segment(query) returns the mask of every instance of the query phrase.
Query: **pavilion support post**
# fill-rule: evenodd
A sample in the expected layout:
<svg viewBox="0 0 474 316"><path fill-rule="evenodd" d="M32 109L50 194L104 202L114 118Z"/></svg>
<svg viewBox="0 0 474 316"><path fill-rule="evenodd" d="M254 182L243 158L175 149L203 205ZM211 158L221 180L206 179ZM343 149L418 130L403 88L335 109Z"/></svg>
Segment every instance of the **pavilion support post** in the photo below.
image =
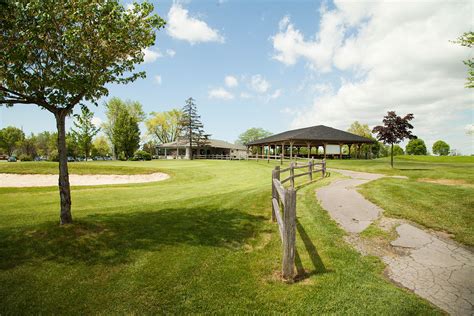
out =
<svg viewBox="0 0 474 316"><path fill-rule="evenodd" d="M352 158L351 151L352 144L348 144L349 155L351 159Z"/></svg>
<svg viewBox="0 0 474 316"><path fill-rule="evenodd" d="M270 161L270 153L271 145L268 145L267 143L267 163L271 162Z"/></svg>
<svg viewBox="0 0 474 316"><path fill-rule="evenodd" d="M246 160L250 159L249 158L249 154L250 150L249 151L249 146L246 146Z"/></svg>
<svg viewBox="0 0 474 316"><path fill-rule="evenodd" d="M342 148L343 144L339 144L340 148L339 158L342 160Z"/></svg>
<svg viewBox="0 0 474 316"><path fill-rule="evenodd" d="M323 144L324 155L324 159L326 159L326 144Z"/></svg>
<svg viewBox="0 0 474 316"><path fill-rule="evenodd" d="M265 158L264 153L265 155L265 147L263 144L261 147L261 157L263 161Z"/></svg>
<svg viewBox="0 0 474 316"><path fill-rule="evenodd" d="M282 166L283 164L283 163L285 152L285 145L286 144L282 143L281 148L281 155L280 160Z"/></svg>
<svg viewBox="0 0 474 316"><path fill-rule="evenodd" d="M361 145L359 143L357 146L357 159L361 158L360 157L360 149Z"/></svg>
<svg viewBox="0 0 474 316"><path fill-rule="evenodd" d="M291 142L290 143L290 161L294 160L293 159L293 144L295 143Z"/></svg>
<svg viewBox="0 0 474 316"><path fill-rule="evenodd" d="M307 154L309 160L311 156L311 143L307 143L308 156Z"/></svg>

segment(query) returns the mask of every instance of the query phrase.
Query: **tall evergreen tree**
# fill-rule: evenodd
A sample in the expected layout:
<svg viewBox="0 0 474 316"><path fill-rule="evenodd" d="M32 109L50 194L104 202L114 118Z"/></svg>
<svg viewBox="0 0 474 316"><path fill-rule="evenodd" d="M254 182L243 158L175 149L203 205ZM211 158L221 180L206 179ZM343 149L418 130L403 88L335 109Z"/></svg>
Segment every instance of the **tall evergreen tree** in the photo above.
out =
<svg viewBox="0 0 474 316"><path fill-rule="evenodd" d="M101 130L93 124L92 120L95 114L86 107L84 105L81 109L81 113L79 116L78 114L74 115L75 119L73 123L76 129L71 129L72 134L77 141L77 144L80 149L82 155L83 153L87 162L92 146L92 141L95 135Z"/></svg>
<svg viewBox="0 0 474 316"><path fill-rule="evenodd" d="M210 135L204 132L204 127L201 121L201 117L197 113L197 107L194 99L191 97L186 100L186 104L182 110L182 115L181 124L182 134L181 139L189 142L190 152L189 150L188 157L189 159L193 159L192 150L194 144L196 144L197 149L206 145L208 142Z"/></svg>

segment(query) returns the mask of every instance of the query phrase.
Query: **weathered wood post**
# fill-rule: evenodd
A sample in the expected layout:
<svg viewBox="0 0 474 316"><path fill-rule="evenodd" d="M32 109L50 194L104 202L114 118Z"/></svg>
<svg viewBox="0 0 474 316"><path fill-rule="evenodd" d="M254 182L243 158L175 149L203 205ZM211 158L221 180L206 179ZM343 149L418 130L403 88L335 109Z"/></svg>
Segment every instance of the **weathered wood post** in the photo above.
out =
<svg viewBox="0 0 474 316"><path fill-rule="evenodd" d="M284 279L289 281L293 281L294 274L295 252L296 226L296 192L293 188L289 188L291 189L286 190L285 199L284 220L283 251L282 270L282 274Z"/></svg>
<svg viewBox="0 0 474 316"><path fill-rule="evenodd" d="M322 164L322 178L324 178L326 174L326 161L327 160L323 159Z"/></svg>
<svg viewBox="0 0 474 316"><path fill-rule="evenodd" d="M342 148L343 144L339 144L340 148L339 149L339 159L343 160L342 159Z"/></svg>
<svg viewBox="0 0 474 316"><path fill-rule="evenodd" d="M280 200L279 197L277 189L274 184L274 179L280 181L280 167L278 166L276 166L274 170L272 172L272 199L276 199L278 201ZM272 221L276 221L276 216L275 212L279 211L275 209L272 201Z"/></svg>
<svg viewBox="0 0 474 316"><path fill-rule="evenodd" d="M283 164L284 156L285 152L284 143L282 143L281 148L281 153L280 162L282 166Z"/></svg>
<svg viewBox="0 0 474 316"><path fill-rule="evenodd" d="M294 160L293 159L293 144L295 143L291 142L290 143L290 161Z"/></svg>
<svg viewBox="0 0 474 316"><path fill-rule="evenodd" d="M323 144L324 155L324 159L326 159L326 144Z"/></svg>
<svg viewBox="0 0 474 316"><path fill-rule="evenodd" d="M270 161L270 145L267 144L267 163L271 162Z"/></svg>
<svg viewBox="0 0 474 316"><path fill-rule="evenodd" d="M313 159L310 159L308 164L309 180L312 181L313 179L312 180L313 168Z"/></svg>
<svg viewBox="0 0 474 316"><path fill-rule="evenodd" d="M290 171L289 169L290 175L290 182L291 188L294 188L294 170L295 164L296 163L292 162L290 164Z"/></svg>

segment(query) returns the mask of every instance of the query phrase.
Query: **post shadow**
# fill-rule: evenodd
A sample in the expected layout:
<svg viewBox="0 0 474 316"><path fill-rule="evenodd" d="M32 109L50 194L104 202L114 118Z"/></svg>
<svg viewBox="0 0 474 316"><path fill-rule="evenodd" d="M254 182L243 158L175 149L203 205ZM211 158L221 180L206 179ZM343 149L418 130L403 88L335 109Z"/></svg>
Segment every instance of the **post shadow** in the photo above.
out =
<svg viewBox="0 0 474 316"><path fill-rule="evenodd" d="M313 266L309 271L303 267L298 251L296 251L295 258L295 264L297 271L297 280L301 280L316 274L320 274L329 272L322 261L315 246L306 232L304 228L297 219L296 224L297 230L303 243L304 243L305 247Z"/></svg>

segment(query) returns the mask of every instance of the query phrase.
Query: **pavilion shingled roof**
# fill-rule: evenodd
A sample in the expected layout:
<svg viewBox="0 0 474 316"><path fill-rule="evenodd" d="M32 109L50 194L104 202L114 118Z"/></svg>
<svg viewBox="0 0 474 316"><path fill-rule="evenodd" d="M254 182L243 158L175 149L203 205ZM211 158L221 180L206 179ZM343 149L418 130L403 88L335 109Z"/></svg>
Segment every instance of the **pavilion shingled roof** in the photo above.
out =
<svg viewBox="0 0 474 316"><path fill-rule="evenodd" d="M273 135L268 137L247 143L248 146L257 145L265 145L271 143L278 143L294 141L298 141L318 143L343 143L347 144L354 143L370 143L374 142L373 140L344 131L322 125L315 126L292 130Z"/></svg>

